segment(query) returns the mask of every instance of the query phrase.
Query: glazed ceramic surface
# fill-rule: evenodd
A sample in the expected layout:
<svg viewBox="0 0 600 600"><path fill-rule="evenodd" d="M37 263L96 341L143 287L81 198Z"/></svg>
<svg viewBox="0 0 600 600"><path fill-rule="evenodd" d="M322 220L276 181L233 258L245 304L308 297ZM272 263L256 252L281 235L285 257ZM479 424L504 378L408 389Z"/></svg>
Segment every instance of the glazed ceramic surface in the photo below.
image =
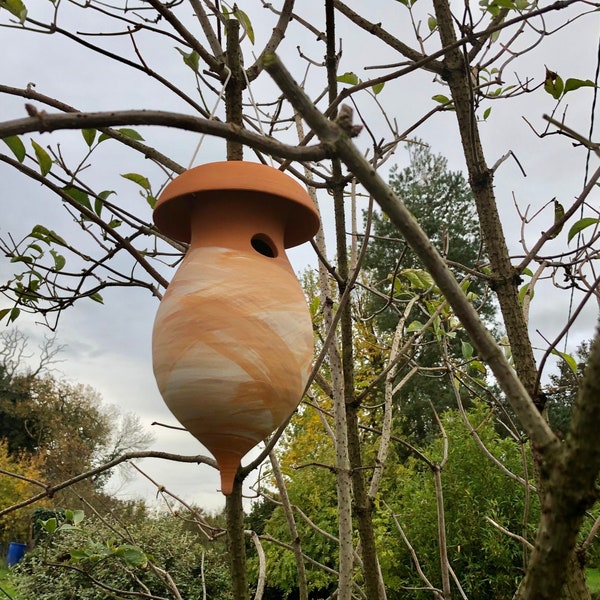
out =
<svg viewBox="0 0 600 600"><path fill-rule="evenodd" d="M187 211L188 225L179 231L189 232L190 248L162 300L156 317L153 334L153 364L158 387L168 407L182 424L215 456L221 472L222 492L230 493L235 474L243 456L284 422L299 403L310 370L313 354L313 331L304 295L285 254L286 239L299 239L289 232L291 218L312 210L310 231L314 234L315 210L310 200L299 213L295 200L253 190L211 190L173 197L179 204L177 212ZM248 163L219 163L227 171ZM220 185L232 184L236 177L232 175ZM272 175L270 168L254 164L267 174ZM277 171L276 178L288 177Z"/></svg>

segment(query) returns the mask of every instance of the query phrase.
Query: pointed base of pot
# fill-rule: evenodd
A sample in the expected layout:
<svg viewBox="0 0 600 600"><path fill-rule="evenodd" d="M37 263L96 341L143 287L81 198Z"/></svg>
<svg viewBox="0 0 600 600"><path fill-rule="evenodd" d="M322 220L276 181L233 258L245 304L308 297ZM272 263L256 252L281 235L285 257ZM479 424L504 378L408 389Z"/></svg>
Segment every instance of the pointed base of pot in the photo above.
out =
<svg viewBox="0 0 600 600"><path fill-rule="evenodd" d="M218 453L213 453L217 462L220 473L221 481L221 492L225 495L230 495L233 490L233 485L237 471L240 466L242 457L239 453L223 451Z"/></svg>

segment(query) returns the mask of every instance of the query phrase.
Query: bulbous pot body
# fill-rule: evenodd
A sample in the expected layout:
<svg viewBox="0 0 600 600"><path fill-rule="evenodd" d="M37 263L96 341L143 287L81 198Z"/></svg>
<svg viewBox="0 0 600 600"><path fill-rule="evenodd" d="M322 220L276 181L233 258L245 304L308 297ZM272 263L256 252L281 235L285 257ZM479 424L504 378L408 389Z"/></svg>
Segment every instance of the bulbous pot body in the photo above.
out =
<svg viewBox="0 0 600 600"><path fill-rule="evenodd" d="M183 212L189 219L183 237L189 232L190 247L160 303L153 330L153 367L160 392L172 413L214 456L220 469L222 492L230 494L237 469L243 456L287 419L299 403L309 374L313 353L313 331L303 292L285 253L286 239L295 242L297 234L290 231L300 214L311 221L310 232L319 225L311 198L299 196L307 204L302 209L282 191L274 191L265 177L292 183L305 196L303 189L281 172L258 164L228 162L202 166L187 172L186 192L169 198L169 187L165 189L166 200L159 199L155 219L161 229L170 230L163 209L175 206L175 226L179 227ZM207 174L219 181L214 185L207 181ZM259 178L248 184L249 173Z"/></svg>

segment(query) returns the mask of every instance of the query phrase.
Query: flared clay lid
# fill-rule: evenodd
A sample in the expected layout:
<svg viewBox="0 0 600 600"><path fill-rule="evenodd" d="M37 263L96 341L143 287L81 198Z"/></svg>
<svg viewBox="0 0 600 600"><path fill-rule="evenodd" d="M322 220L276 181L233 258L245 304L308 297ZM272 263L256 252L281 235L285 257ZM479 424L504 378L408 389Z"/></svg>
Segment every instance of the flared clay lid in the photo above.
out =
<svg viewBox="0 0 600 600"><path fill-rule="evenodd" d="M190 211L191 201L211 192L233 190L255 192L280 198L284 202L290 203L283 244L287 248L297 246L311 239L318 231L320 224L318 212L314 203L305 190L293 179L281 171L263 164L240 161L225 161L204 164L185 171L168 184L156 202L153 216L155 224L162 233L183 242L190 242Z"/></svg>

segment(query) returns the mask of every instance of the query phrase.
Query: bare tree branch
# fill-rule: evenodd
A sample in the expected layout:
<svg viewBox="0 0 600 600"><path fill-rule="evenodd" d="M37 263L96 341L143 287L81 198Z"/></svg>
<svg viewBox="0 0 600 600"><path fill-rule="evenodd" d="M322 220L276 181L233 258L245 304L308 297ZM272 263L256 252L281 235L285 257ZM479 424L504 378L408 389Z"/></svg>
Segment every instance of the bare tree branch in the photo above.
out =
<svg viewBox="0 0 600 600"><path fill-rule="evenodd" d="M310 100L298 86L277 57L271 55L264 66L319 137L324 147L340 155L348 168L370 193L399 230L430 273L468 332L481 357L491 368L534 443L541 449L556 447L558 440L542 417L506 359L503 352L488 331L443 260L407 209L366 160L339 126L325 118L312 104Z"/></svg>
<svg viewBox="0 0 600 600"><path fill-rule="evenodd" d="M0 138L34 132L44 133L58 130L143 125L158 125L206 134L243 143L268 154L285 158L302 161L320 160L327 157L327 152L321 145L300 148L283 144L275 139L252 133L238 126L183 114L159 111L122 111L95 113L48 114L34 110L36 116L0 123Z"/></svg>
<svg viewBox="0 0 600 600"><path fill-rule="evenodd" d="M172 461L188 463L205 464L217 469L216 461L210 457L200 455L192 456L177 455L165 452L155 451L141 451L137 452L128 452L111 461L80 474L58 484L40 484L45 487L45 491L15 505L0 510L0 517L19 509L32 504L44 498L53 496L56 492L69 487L77 483L109 470L122 463L132 460L146 458L155 458Z"/></svg>

